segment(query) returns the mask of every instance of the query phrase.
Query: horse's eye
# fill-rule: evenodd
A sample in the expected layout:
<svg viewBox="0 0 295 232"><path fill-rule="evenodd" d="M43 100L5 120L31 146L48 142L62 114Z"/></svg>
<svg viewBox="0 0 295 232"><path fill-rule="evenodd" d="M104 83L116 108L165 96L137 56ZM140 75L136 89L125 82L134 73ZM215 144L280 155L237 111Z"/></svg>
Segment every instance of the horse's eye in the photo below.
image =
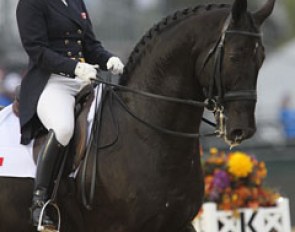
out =
<svg viewBox="0 0 295 232"><path fill-rule="evenodd" d="M235 64L240 62L239 56L235 55L230 55L229 58L232 63L236 63Z"/></svg>

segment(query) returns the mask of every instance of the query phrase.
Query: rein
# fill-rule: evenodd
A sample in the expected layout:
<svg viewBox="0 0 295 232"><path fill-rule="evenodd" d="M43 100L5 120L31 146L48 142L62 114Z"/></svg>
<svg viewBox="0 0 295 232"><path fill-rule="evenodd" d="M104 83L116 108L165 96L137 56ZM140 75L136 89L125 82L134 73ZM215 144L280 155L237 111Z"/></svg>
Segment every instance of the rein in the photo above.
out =
<svg viewBox="0 0 295 232"><path fill-rule="evenodd" d="M126 112L138 121L150 128L161 133L174 136L186 138L196 138L203 137L216 136L217 134L217 132L205 134L200 134L181 132L171 130L155 125L148 122L140 118L131 111L126 104L117 93L113 92L114 95L121 106Z"/></svg>
<svg viewBox="0 0 295 232"><path fill-rule="evenodd" d="M91 79L91 81L93 81L99 84L105 84L105 85L114 87L119 90L133 93L139 95L147 97L154 98L158 100L166 101L174 103L176 103L193 106L196 107L208 107L209 105L210 104L206 101L202 102L188 99L183 99L179 98L171 97L155 94L149 92L138 90L133 89L126 86L118 85L120 84L115 84L111 82L103 80L101 77L97 76L97 78L95 79Z"/></svg>
<svg viewBox="0 0 295 232"><path fill-rule="evenodd" d="M219 128L214 133L204 134L205 135L173 131L147 122L136 115L131 111L123 100L113 90L112 93L125 111L138 121L151 128L162 133L170 135L188 138L198 138L204 136L223 136L225 133L225 125L224 105L223 107L224 102L245 100L250 101L257 101L257 94L256 90L247 90L231 91L224 93L224 89L222 85L222 79L221 75L222 69L222 63L224 55L224 47L226 35L229 34L247 36L258 38L261 38L261 33L238 30L228 30L232 17L230 13L223 26L221 36L213 48L209 52L204 62L203 69L213 54L214 56L214 67L213 74L210 80L209 87L209 93L207 99L202 102L189 99L184 99L160 95L134 89L107 81L98 76L96 79L91 80L97 83L114 87L119 90L129 92L143 96L153 98L164 101L198 107L204 107L213 112L214 113L218 113L217 121L219 122ZM215 124L206 119L202 120L209 124L209 125L216 126ZM217 96L213 95L214 87L217 89Z"/></svg>
<svg viewBox="0 0 295 232"><path fill-rule="evenodd" d="M109 89L109 92L110 90L112 97L113 95L115 100L116 99L122 108L131 116L146 126L161 133L169 135L187 138L195 138L212 136L216 136L217 132L205 134L192 133L180 132L171 130L155 125L144 120L131 111L127 105L118 94L113 90L115 89ZM207 101L203 102L200 102L192 100L187 100L176 98L159 95L150 93L143 91L135 90L131 88L106 81L99 77L96 79L92 79L94 82L108 86L116 87L119 90L130 92L140 95L170 102L179 103L185 104L198 107L204 107L208 106L208 105ZM215 126L215 124L206 119L203 119L206 123L212 126Z"/></svg>

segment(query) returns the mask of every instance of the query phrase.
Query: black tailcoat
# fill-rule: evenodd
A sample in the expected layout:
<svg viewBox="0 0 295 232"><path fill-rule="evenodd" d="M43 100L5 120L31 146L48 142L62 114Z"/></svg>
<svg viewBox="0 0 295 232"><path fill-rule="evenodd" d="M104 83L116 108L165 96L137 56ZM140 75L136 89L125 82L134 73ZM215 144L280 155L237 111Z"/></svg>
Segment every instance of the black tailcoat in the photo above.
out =
<svg viewBox="0 0 295 232"><path fill-rule="evenodd" d="M36 112L37 102L49 78L52 73L64 75L70 78L74 78L74 71L79 58L84 58L88 64L99 64L102 69L106 70L106 62L113 55L105 50L99 41L95 37L89 17L83 0L68 0L69 6L65 6L61 0L20 0L18 4L16 13L18 26L22 43L29 57L28 71L23 80L21 85L20 102L20 121L22 137L21 144L27 144L35 136L40 125Z"/></svg>

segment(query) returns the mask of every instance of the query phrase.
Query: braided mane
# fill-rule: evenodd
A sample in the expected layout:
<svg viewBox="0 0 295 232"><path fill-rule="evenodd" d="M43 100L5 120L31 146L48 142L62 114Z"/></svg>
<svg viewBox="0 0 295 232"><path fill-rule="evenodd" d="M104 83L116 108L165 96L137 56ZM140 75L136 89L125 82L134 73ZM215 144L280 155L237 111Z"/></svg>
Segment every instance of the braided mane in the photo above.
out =
<svg viewBox="0 0 295 232"><path fill-rule="evenodd" d="M177 23L181 21L189 16L216 9L229 7L229 4L209 4L207 5L199 5L195 7L186 8L180 11L176 11L175 13L168 16L164 18L158 23L153 26L141 39L137 44L130 55L127 63L125 67L124 72L120 79L120 85L126 85L129 79L130 74L140 60L143 56L146 49L153 39L164 31L172 25Z"/></svg>

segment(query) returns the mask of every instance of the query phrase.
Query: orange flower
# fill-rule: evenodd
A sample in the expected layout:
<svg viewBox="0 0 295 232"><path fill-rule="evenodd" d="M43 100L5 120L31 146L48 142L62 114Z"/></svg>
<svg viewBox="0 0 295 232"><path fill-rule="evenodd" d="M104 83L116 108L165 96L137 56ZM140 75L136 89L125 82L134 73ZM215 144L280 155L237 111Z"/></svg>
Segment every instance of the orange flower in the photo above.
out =
<svg viewBox="0 0 295 232"><path fill-rule="evenodd" d="M259 203L256 199L256 201L251 201L248 203L248 207L254 209L260 208L259 207Z"/></svg>
<svg viewBox="0 0 295 232"><path fill-rule="evenodd" d="M222 201L219 206L219 209L224 210L231 210L232 208L232 204L229 196L225 195L224 194Z"/></svg>
<svg viewBox="0 0 295 232"><path fill-rule="evenodd" d="M249 197L250 195L251 197L251 193L250 189L244 186L242 186L236 190L238 195L242 198L245 199Z"/></svg>
<svg viewBox="0 0 295 232"><path fill-rule="evenodd" d="M209 175L210 176L206 176L205 179L205 194L209 194L211 192L213 184L213 176Z"/></svg>

